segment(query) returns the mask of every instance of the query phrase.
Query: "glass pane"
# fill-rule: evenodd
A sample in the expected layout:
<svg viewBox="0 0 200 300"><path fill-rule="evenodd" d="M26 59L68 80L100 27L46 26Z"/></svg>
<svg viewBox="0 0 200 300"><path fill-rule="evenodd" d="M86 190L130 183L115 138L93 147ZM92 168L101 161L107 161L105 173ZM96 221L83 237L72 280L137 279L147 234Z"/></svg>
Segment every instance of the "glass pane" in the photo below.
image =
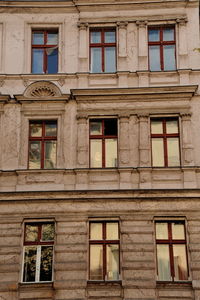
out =
<svg viewBox="0 0 200 300"><path fill-rule="evenodd" d="M44 33L42 32L33 32L32 37L32 44L35 45L44 45Z"/></svg>
<svg viewBox="0 0 200 300"><path fill-rule="evenodd" d="M46 123L45 126L45 136L57 136L57 123L55 122L51 122L53 123Z"/></svg>
<svg viewBox="0 0 200 300"><path fill-rule="evenodd" d="M33 137L41 137L42 135L42 124L40 123L31 123L30 126L30 135Z"/></svg>
<svg viewBox="0 0 200 300"><path fill-rule="evenodd" d="M149 39L149 41L154 41L152 42L156 41L159 41L160 39L160 30L158 29L149 29L148 33Z"/></svg>
<svg viewBox="0 0 200 300"><path fill-rule="evenodd" d="M101 32L96 31L92 31L94 32L91 32L91 43L101 43Z"/></svg>
<svg viewBox="0 0 200 300"><path fill-rule="evenodd" d="M164 65L164 70L174 70L176 69L175 56L175 45L165 45L164 47L163 45Z"/></svg>
<svg viewBox="0 0 200 300"><path fill-rule="evenodd" d="M152 141L152 165L154 166L163 167L164 165L164 154L163 139L161 138L153 138Z"/></svg>
<svg viewBox="0 0 200 300"><path fill-rule="evenodd" d="M167 141L168 160L168 166L178 166L180 165L179 148L179 139L177 138L168 138Z"/></svg>
<svg viewBox="0 0 200 300"><path fill-rule="evenodd" d="M56 151L57 145L56 141L47 141L49 142L45 142L45 153L44 168L48 169L52 169L55 168L56 162Z"/></svg>
<svg viewBox="0 0 200 300"><path fill-rule="evenodd" d="M178 133L178 124L177 120L167 120L166 123L166 129L167 133Z"/></svg>
<svg viewBox="0 0 200 300"><path fill-rule="evenodd" d="M50 223L46 224L43 224L42 227L42 241L53 241L54 239L54 224Z"/></svg>
<svg viewBox="0 0 200 300"><path fill-rule="evenodd" d="M32 169L40 169L41 167L41 143L38 141L32 141L30 142L29 151L29 168Z"/></svg>
<svg viewBox="0 0 200 300"><path fill-rule="evenodd" d="M116 70L116 60L115 47L105 47L105 72L115 72Z"/></svg>
<svg viewBox="0 0 200 300"><path fill-rule="evenodd" d="M163 41L173 41L174 39L174 29L172 28L166 28L164 29L163 30Z"/></svg>
<svg viewBox="0 0 200 300"><path fill-rule="evenodd" d="M118 280L119 278L119 245L108 245L106 246L107 264L107 280Z"/></svg>
<svg viewBox="0 0 200 300"><path fill-rule="evenodd" d="M42 49L33 49L32 62L32 73L44 73L43 70L43 62L44 58L43 60L44 50Z"/></svg>
<svg viewBox="0 0 200 300"><path fill-rule="evenodd" d="M163 132L163 125L162 121L158 120L151 120L151 133L154 134L162 134Z"/></svg>
<svg viewBox="0 0 200 300"><path fill-rule="evenodd" d="M115 43L116 39L115 38L115 31L108 31L110 32L105 32L105 43Z"/></svg>
<svg viewBox="0 0 200 300"><path fill-rule="evenodd" d="M90 135L102 135L102 121L91 121L90 124Z"/></svg>
<svg viewBox="0 0 200 300"><path fill-rule="evenodd" d="M103 280L103 246L101 245L90 245L90 280Z"/></svg>
<svg viewBox="0 0 200 300"><path fill-rule="evenodd" d="M108 167L117 167L117 139L106 139L105 142L105 166Z"/></svg>
<svg viewBox="0 0 200 300"><path fill-rule="evenodd" d="M178 240L179 239L185 239L185 229L184 224L178 223L172 223L172 239Z"/></svg>
<svg viewBox="0 0 200 300"><path fill-rule="evenodd" d="M119 239L119 235L118 224L117 222L112 222L110 223L106 223L106 239L109 240L117 240Z"/></svg>
<svg viewBox="0 0 200 300"><path fill-rule="evenodd" d="M168 223L156 223L156 239L168 239Z"/></svg>
<svg viewBox="0 0 200 300"><path fill-rule="evenodd" d="M37 247L35 246L28 246L30 247L25 247L24 258L24 265L23 278L23 282L33 282L35 281L36 267L36 263Z"/></svg>
<svg viewBox="0 0 200 300"><path fill-rule="evenodd" d="M104 135L108 136L111 135L116 135L117 137L117 119L105 119L104 122Z"/></svg>
<svg viewBox="0 0 200 300"><path fill-rule="evenodd" d="M58 33L48 33L47 36L47 45L57 45L58 43Z"/></svg>
<svg viewBox="0 0 200 300"><path fill-rule="evenodd" d="M58 48L52 47L54 48L50 48L46 49L47 57L47 73L50 74L54 74L58 72Z"/></svg>
<svg viewBox="0 0 200 300"><path fill-rule="evenodd" d="M53 246L41 246L41 254L40 271L40 281L51 281L52 279L52 268L53 250Z"/></svg>
<svg viewBox="0 0 200 300"><path fill-rule="evenodd" d="M167 245L157 245L157 255L158 273L158 280L165 281L171 281L170 265L169 250L169 246Z"/></svg>
<svg viewBox="0 0 200 300"><path fill-rule="evenodd" d="M90 223L90 239L93 240L102 240L103 235L102 228L102 223Z"/></svg>
<svg viewBox="0 0 200 300"><path fill-rule="evenodd" d="M161 70L160 61L160 46L149 46L149 57L150 71L159 71Z"/></svg>
<svg viewBox="0 0 200 300"><path fill-rule="evenodd" d="M94 73L98 73L102 72L102 49L100 48L91 48L91 72Z"/></svg>
<svg viewBox="0 0 200 300"><path fill-rule="evenodd" d="M182 280L187 280L188 278L187 264L186 253L186 249L185 245L173 245L174 263L174 267L175 275L174 279L175 281Z"/></svg>
<svg viewBox="0 0 200 300"><path fill-rule="evenodd" d="M38 226L34 225L28 225L28 223L25 227L25 241L28 241L33 242L38 241Z"/></svg>
<svg viewBox="0 0 200 300"><path fill-rule="evenodd" d="M91 167L102 167L102 140L95 139L91 139L93 140L90 140L90 163Z"/></svg>

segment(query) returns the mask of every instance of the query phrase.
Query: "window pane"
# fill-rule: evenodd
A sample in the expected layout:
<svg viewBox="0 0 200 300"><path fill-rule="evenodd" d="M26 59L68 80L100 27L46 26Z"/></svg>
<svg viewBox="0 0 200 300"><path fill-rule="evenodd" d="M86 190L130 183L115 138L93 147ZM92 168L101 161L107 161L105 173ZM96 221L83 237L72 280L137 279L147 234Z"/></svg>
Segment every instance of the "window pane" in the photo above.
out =
<svg viewBox="0 0 200 300"><path fill-rule="evenodd" d="M32 141L30 142L29 151L29 168L32 169L40 169L41 167L41 143L38 141Z"/></svg>
<svg viewBox="0 0 200 300"><path fill-rule="evenodd" d="M161 138L153 138L152 141L152 161L153 161L152 165L154 166L163 167L164 165L164 154L163 139Z"/></svg>
<svg viewBox="0 0 200 300"><path fill-rule="evenodd" d="M90 245L90 280L103 280L103 246L101 245Z"/></svg>
<svg viewBox="0 0 200 300"><path fill-rule="evenodd" d="M164 29L163 30L163 41L173 41L174 39L174 29L172 28L166 28Z"/></svg>
<svg viewBox="0 0 200 300"><path fill-rule="evenodd" d="M101 43L101 32L96 31L92 31L94 32L91 32L91 43Z"/></svg>
<svg viewBox="0 0 200 300"><path fill-rule="evenodd" d="M166 129L167 133L178 133L178 121L176 120L167 120L166 123Z"/></svg>
<svg viewBox="0 0 200 300"><path fill-rule="evenodd" d="M35 45L43 45L44 43L44 33L42 32L33 32L32 37L32 44Z"/></svg>
<svg viewBox="0 0 200 300"><path fill-rule="evenodd" d="M157 255L158 273L158 280L165 281L171 281L170 265L169 250L169 246L167 245L157 245Z"/></svg>
<svg viewBox="0 0 200 300"><path fill-rule="evenodd" d="M56 145L57 145L56 141L47 141L49 142L45 142L45 153L44 168L51 169L55 168L56 162L56 147L57 149Z"/></svg>
<svg viewBox="0 0 200 300"><path fill-rule="evenodd" d="M32 73L44 73L43 70L43 62L44 58L43 60L44 50L42 49L33 49L32 66Z"/></svg>
<svg viewBox="0 0 200 300"><path fill-rule="evenodd" d="M105 166L108 167L117 167L117 139L106 139L105 142L105 159L106 157Z"/></svg>
<svg viewBox="0 0 200 300"><path fill-rule="evenodd" d="M102 223L90 223L90 239L93 240L102 240L103 235L102 228Z"/></svg>
<svg viewBox="0 0 200 300"><path fill-rule="evenodd" d="M172 239L178 240L179 239L185 239L185 229L184 224L178 223L172 223Z"/></svg>
<svg viewBox="0 0 200 300"><path fill-rule="evenodd" d="M118 280L119 278L119 245L108 245L106 246L107 262L107 280Z"/></svg>
<svg viewBox="0 0 200 300"><path fill-rule="evenodd" d="M102 121L93 121L91 122L90 123L90 135L102 135Z"/></svg>
<svg viewBox="0 0 200 300"><path fill-rule="evenodd" d="M115 47L105 47L105 65L104 69L106 69L103 71L108 72L115 72L116 70L116 60Z"/></svg>
<svg viewBox="0 0 200 300"><path fill-rule="evenodd" d="M163 46L164 63L164 70L174 70L176 69L175 56L175 45L167 45Z"/></svg>
<svg viewBox="0 0 200 300"><path fill-rule="evenodd" d="M54 224L49 223L47 224L43 224L42 227L42 241L53 241L54 239Z"/></svg>
<svg viewBox="0 0 200 300"><path fill-rule="evenodd" d="M40 123L31 123L30 126L30 135L33 137L41 137L42 135L42 124Z"/></svg>
<svg viewBox="0 0 200 300"><path fill-rule="evenodd" d="M45 136L57 136L57 123L53 122L51 123L46 123L45 126Z"/></svg>
<svg viewBox="0 0 200 300"><path fill-rule="evenodd" d="M33 282L35 281L36 267L36 263L37 247L35 246L28 246L30 247L25 247L24 258L24 267L23 278L23 282Z"/></svg>
<svg viewBox="0 0 200 300"><path fill-rule="evenodd" d="M102 72L102 49L100 48L91 48L91 72L94 73L98 73Z"/></svg>
<svg viewBox="0 0 200 300"><path fill-rule="evenodd" d="M149 46L149 53L150 67L150 71L159 71L161 70L160 61L160 46Z"/></svg>
<svg viewBox="0 0 200 300"><path fill-rule="evenodd" d="M186 249L185 245L173 245L174 264L175 277L174 278L175 281L182 280L187 280L188 278L187 264L186 253Z"/></svg>
<svg viewBox="0 0 200 300"><path fill-rule="evenodd" d="M168 239L168 223L156 223L156 239Z"/></svg>
<svg viewBox="0 0 200 300"><path fill-rule="evenodd" d="M46 48L47 58L47 73L50 74L54 74L58 72L58 48L54 49L56 48L48 48L47 50Z"/></svg>
<svg viewBox="0 0 200 300"><path fill-rule="evenodd" d="M162 121L158 120L151 120L151 133L154 134L162 134L163 132L163 125Z"/></svg>
<svg viewBox="0 0 200 300"><path fill-rule="evenodd" d="M52 268L53 250L53 246L41 246L41 254L40 271L40 281L51 281L52 279Z"/></svg>
<svg viewBox="0 0 200 300"><path fill-rule="evenodd" d="M48 33L47 38L47 45L57 45L58 43L58 33Z"/></svg>
<svg viewBox="0 0 200 300"><path fill-rule="evenodd" d="M91 139L93 140L90 140L90 161L91 167L102 167L102 140L95 139Z"/></svg>
<svg viewBox="0 0 200 300"><path fill-rule="evenodd" d="M167 141L168 158L168 166L178 166L180 165L179 150L179 139L177 138L168 138Z"/></svg>
<svg viewBox="0 0 200 300"><path fill-rule="evenodd" d="M119 239L119 235L118 224L117 222L110 222L112 223L108 222L110 223L106 223L106 239L109 240L115 240Z"/></svg>
<svg viewBox="0 0 200 300"><path fill-rule="evenodd" d="M156 41L159 41L160 39L160 30L158 29L149 29L148 33L149 39L149 41L154 41L152 42Z"/></svg>
<svg viewBox="0 0 200 300"><path fill-rule="evenodd" d="M25 241L32 241L30 242L38 241L38 226L34 225L28 225L28 223L25 227Z"/></svg>
<svg viewBox="0 0 200 300"><path fill-rule="evenodd" d="M111 135L116 135L117 137L117 119L105 119L104 122L104 135L108 136Z"/></svg>
<svg viewBox="0 0 200 300"><path fill-rule="evenodd" d="M110 32L105 32L105 43L115 43L116 39L115 38L115 31L108 31Z"/></svg>

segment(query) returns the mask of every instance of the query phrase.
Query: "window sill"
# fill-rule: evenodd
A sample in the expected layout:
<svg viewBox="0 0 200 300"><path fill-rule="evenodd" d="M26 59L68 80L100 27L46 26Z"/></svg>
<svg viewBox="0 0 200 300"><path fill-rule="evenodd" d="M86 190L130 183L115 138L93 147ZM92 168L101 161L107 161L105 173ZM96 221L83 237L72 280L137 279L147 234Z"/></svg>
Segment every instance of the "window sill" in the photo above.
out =
<svg viewBox="0 0 200 300"><path fill-rule="evenodd" d="M121 286L122 284L122 280L115 280L111 281L113 280L108 281L100 280L99 281L93 280L95 281L91 280L88 280L87 283L90 287L91 286L94 284L94 285L105 286L112 286L110 285Z"/></svg>
<svg viewBox="0 0 200 300"><path fill-rule="evenodd" d="M190 287L192 286L192 281L173 281L175 282L169 281L171 282L167 281L157 281L156 284L157 288L167 288L169 289L171 288L175 288L182 287L180 288L187 287L185 288Z"/></svg>
<svg viewBox="0 0 200 300"><path fill-rule="evenodd" d="M48 288L53 288L53 283L52 281L50 282L25 282L19 283L19 288L22 289L27 289L32 288L36 289L41 288L45 289Z"/></svg>

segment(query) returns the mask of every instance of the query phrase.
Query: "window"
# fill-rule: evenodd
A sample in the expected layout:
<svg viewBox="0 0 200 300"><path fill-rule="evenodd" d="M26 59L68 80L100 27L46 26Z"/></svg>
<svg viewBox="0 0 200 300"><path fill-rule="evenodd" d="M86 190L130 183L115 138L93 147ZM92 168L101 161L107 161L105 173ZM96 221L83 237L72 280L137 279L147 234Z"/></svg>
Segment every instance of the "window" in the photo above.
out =
<svg viewBox="0 0 200 300"><path fill-rule="evenodd" d="M98 168L105 167L117 167L117 119L92 119L94 120L90 120L90 167Z"/></svg>
<svg viewBox="0 0 200 300"><path fill-rule="evenodd" d="M167 222L163 221L158 221L160 222L156 222L156 235L157 257L157 264L158 280L163 281L176 281L187 280L188 278L187 253L186 248L185 225L183 221L171 221Z"/></svg>
<svg viewBox="0 0 200 300"><path fill-rule="evenodd" d="M32 33L32 73L38 73L42 74L45 73L50 74L57 73L58 71L58 31L56 30L33 30Z"/></svg>
<svg viewBox="0 0 200 300"><path fill-rule="evenodd" d="M24 243L24 247L23 270L23 282L41 282L52 281L52 266L53 256L54 234L54 223L25 223Z"/></svg>
<svg viewBox="0 0 200 300"><path fill-rule="evenodd" d="M148 34L149 56L149 65L150 71L167 71L174 70L176 69L176 65L175 52L176 52L175 45L175 27L169 26L171 27L168 26L164 27L150 27L148 30Z"/></svg>
<svg viewBox="0 0 200 300"><path fill-rule="evenodd" d="M97 221L98 222L90 222L90 272L89 276L90 280L119 280L119 229L118 222L114 221L109 222L105 221L101 222Z"/></svg>
<svg viewBox="0 0 200 300"><path fill-rule="evenodd" d="M158 119L151 119L151 132L152 154L152 166L163 167L180 166L180 162L179 139L179 133L178 118L162 118Z"/></svg>
<svg viewBox="0 0 200 300"><path fill-rule="evenodd" d="M100 28L98 29L92 29L90 32L90 61L91 67L90 69L92 73L111 72L115 72L116 70L116 33L115 29L108 29Z"/></svg>
<svg viewBox="0 0 200 300"><path fill-rule="evenodd" d="M38 169L42 168L47 169L51 169L55 168L56 163L57 141L57 122L55 121L31 121L29 125L29 169Z"/></svg>

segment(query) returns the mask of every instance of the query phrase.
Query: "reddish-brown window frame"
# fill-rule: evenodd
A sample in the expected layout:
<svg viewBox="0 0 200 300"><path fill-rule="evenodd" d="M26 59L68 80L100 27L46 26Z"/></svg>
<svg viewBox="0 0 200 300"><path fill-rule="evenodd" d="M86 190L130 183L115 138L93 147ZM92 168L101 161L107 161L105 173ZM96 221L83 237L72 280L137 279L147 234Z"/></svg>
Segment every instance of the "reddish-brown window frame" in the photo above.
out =
<svg viewBox="0 0 200 300"><path fill-rule="evenodd" d="M24 246L41 245L54 245L54 240L50 241L43 241L41 240L42 236L42 225L51 224L55 225L54 224L53 222L27 222L29 223L25 223L24 236ZM28 225L33 226L37 226L38 228L38 240L36 241L26 241L26 226Z"/></svg>
<svg viewBox="0 0 200 300"><path fill-rule="evenodd" d="M179 126L179 122L178 118L174 117L168 117L164 118L151 118L151 121L162 121L163 133L157 134L152 134L152 131L151 134L151 144L153 138L161 138L163 139L164 151L164 167L168 167L168 157L167 140L168 138L177 137L179 140L179 159L180 157L180 141ZM177 121L178 127L178 133L167 133L166 130L166 122L170 120L172 120ZM152 158L152 165L153 163L153 156ZM152 149L152 146L151 147ZM180 164L180 161L179 162Z"/></svg>
<svg viewBox="0 0 200 300"><path fill-rule="evenodd" d="M33 141L40 141L41 143L41 169L44 169L44 162L45 152L45 148L44 146L46 141L53 141L53 140L57 141L57 136L45 136L45 126L46 124L54 122L56 125L57 128L57 121L55 120L31 120L33 121L29 121L29 152L30 154L30 142ZM32 123L38 124L42 124L42 136L40 137L32 137L31 134L31 124L34 124ZM29 166L29 154L28 155L28 168Z"/></svg>
<svg viewBox="0 0 200 300"><path fill-rule="evenodd" d="M157 223L167 223L168 225L168 239L156 239L156 245L169 245L169 249L170 265L170 269L171 273L172 281L174 281L175 274L174 267L174 262L173 249L173 245L185 245L186 252L187 268L187 277L189 277L188 257L187 250L186 231L185 222L183 221L172 220L170 221L164 221L160 220L155 222L155 227ZM176 223L183 224L184 226L185 239L181 239L177 240L178 239L172 239L172 223ZM157 275L158 273L158 268L157 270ZM156 258L157 260L157 255ZM157 265L158 267L158 262Z"/></svg>
<svg viewBox="0 0 200 300"><path fill-rule="evenodd" d="M103 48L108 47L115 47L116 50L117 41L116 40L116 29L114 28L91 28L90 31L89 38L90 56L90 70L91 68L91 48L94 48L99 47L103 50L101 52L102 58L102 62L101 71L104 72L105 72L105 54L104 56L105 49ZM115 43L105 43L105 37L104 33L106 32L110 32L111 31L115 32ZM91 33L93 32L100 32L101 34L101 43L91 43ZM117 68L117 57L115 57L116 63L116 70ZM116 56L116 53L115 54Z"/></svg>
<svg viewBox="0 0 200 300"><path fill-rule="evenodd" d="M47 42L47 38L49 33L54 33L58 34L58 30L56 29L42 30L44 29L33 29L32 32L32 48L31 52L32 52L31 58L32 56L31 63L31 72L33 68L33 49L44 49L52 48L58 46L58 44L52 44L48 45ZM33 44L33 34L37 32L38 33L43 33L44 35L44 44L41 44L37 45ZM47 62L47 54L45 50L44 52L43 67L43 71L46 75L48 73ZM58 60L57 63L58 65Z"/></svg>
<svg viewBox="0 0 200 300"><path fill-rule="evenodd" d="M106 157L105 144L105 140L108 139L116 138L118 141L118 134L116 135L105 135L104 132L104 128L105 128L104 124L105 120L109 120L113 119L117 121L117 119L115 118L109 118L107 119L90 119L89 126L90 128L90 123L92 122L99 121L97 122L101 121L102 123L102 135L93 135L89 134L89 138L90 140L94 139L98 139L102 140L102 168L106 168L105 164L106 162ZM91 155L90 157L90 168L91 166ZM91 149L89 154L90 156L91 154ZM91 143L90 145L90 150L91 148ZM90 129L89 127L89 131L90 133Z"/></svg>
<svg viewBox="0 0 200 300"><path fill-rule="evenodd" d="M165 26L149 26L148 29L148 54L149 54L149 47L152 46L160 46L160 65L161 71L165 71L164 64L164 57L163 46L168 45L175 45L175 64L176 62L176 35L175 26L173 25L167 25ZM170 41L163 41L163 29L167 29L165 28L169 28L174 30L174 40ZM151 30L152 29L156 29L160 31L159 36L160 36L160 40L158 41L149 41L149 30ZM148 55L149 59L149 71L150 69L150 56ZM175 68L176 70L176 67Z"/></svg>
<svg viewBox="0 0 200 300"><path fill-rule="evenodd" d="M117 221L91 221L89 224L89 259L90 257L90 245L103 245L103 281L106 281L106 266L107 264L106 245L111 244L119 245L119 254L120 252L120 237L119 222ZM109 223L117 223L118 225L118 233L119 239L117 240L107 240L106 237L106 224ZM102 240L90 240L90 227L92 223L97 223L102 224L102 234L103 232ZM119 259L119 275L120 273L120 257ZM90 279L90 264L89 266L89 281ZM90 263L90 258L89 261Z"/></svg>

